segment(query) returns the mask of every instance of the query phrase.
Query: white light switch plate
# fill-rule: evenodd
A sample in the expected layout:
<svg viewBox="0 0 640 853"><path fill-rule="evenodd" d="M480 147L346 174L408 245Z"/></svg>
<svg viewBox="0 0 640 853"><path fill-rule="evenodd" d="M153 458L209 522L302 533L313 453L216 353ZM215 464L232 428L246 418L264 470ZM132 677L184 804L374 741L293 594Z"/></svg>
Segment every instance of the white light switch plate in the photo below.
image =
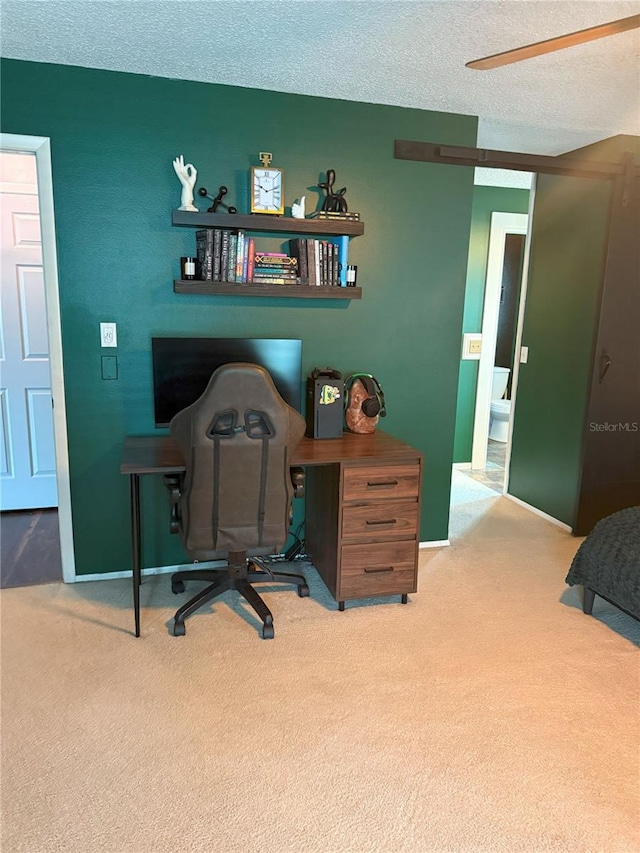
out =
<svg viewBox="0 0 640 853"><path fill-rule="evenodd" d="M526 346L522 346L521 348L520 359L520 363L526 364L528 361L528 347Z"/></svg>
<svg viewBox="0 0 640 853"><path fill-rule="evenodd" d="M102 347L117 347L117 338L116 323L108 322L102 322L100 325L100 341Z"/></svg>
<svg viewBox="0 0 640 853"><path fill-rule="evenodd" d="M462 360L480 360L482 337L481 333L463 333L463 339L462 354L461 356Z"/></svg>

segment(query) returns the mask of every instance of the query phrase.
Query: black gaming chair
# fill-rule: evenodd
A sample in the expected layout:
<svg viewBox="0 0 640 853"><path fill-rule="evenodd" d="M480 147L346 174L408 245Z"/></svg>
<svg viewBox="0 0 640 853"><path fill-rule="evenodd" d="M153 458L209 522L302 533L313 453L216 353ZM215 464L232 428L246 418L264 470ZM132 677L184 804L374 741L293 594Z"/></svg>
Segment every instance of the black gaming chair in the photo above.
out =
<svg viewBox="0 0 640 853"><path fill-rule="evenodd" d="M266 369L250 363L231 363L216 369L200 399L173 417L170 428L185 458L186 472L181 478L165 478L172 491L172 530L180 533L185 549L194 562L227 559L227 567L181 571L171 575L172 592L184 592L184 581L208 581L209 585L175 612L173 634L178 637L185 634L184 620L206 603L232 589L237 590L253 608L263 622L262 635L265 639L274 637L273 615L251 584L261 582L286 582L295 584L300 597L310 594L304 576L272 571L268 561L258 557L278 553L288 539L293 493L302 491L302 469L290 470L290 455L306 430L303 417L283 401Z"/></svg>

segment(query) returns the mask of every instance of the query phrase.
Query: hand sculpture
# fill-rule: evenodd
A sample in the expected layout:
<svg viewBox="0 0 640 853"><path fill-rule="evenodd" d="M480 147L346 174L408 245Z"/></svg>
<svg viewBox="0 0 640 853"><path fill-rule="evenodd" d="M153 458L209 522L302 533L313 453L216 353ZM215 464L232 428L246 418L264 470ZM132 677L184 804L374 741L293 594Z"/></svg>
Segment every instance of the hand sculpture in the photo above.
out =
<svg viewBox="0 0 640 853"><path fill-rule="evenodd" d="M197 171L191 163L185 165L182 154L173 161L174 169L182 185L181 206L177 209L185 211L198 211L198 208L193 205L193 191L197 177Z"/></svg>
<svg viewBox="0 0 640 853"><path fill-rule="evenodd" d="M292 217L295 218L305 219L305 196L302 196L299 203L294 202L291 207Z"/></svg>

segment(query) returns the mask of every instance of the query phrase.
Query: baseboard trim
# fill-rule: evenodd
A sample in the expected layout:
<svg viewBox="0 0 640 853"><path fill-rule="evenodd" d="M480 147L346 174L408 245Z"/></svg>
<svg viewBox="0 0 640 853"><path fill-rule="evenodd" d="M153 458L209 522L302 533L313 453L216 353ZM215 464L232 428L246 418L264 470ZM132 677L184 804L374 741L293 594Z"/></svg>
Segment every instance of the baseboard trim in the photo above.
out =
<svg viewBox="0 0 640 853"><path fill-rule="evenodd" d="M567 532L572 533L573 529L568 525L553 517L539 509L533 506L510 494L506 493L503 496L544 519Z"/></svg>
<svg viewBox="0 0 640 853"><path fill-rule="evenodd" d="M226 561L222 560L215 561L203 561L196 564L190 563L168 566L146 568L142 570L142 576L150 576L171 573L184 570L195 569L218 568L226 566ZM125 578L132 579L132 571L119 571L117 572L99 573L76 575L74 582L99 581L119 579ZM442 547L450 545L450 540L436 540L420 542L418 548L423 549Z"/></svg>
<svg viewBox="0 0 640 853"><path fill-rule="evenodd" d="M192 563L181 564L177 565L146 568L142 570L142 576L150 576L169 573L186 570L195 569L217 568L226 566L226 561L222 560L215 561L203 561L196 564ZM119 571L115 572L76 575L75 582L93 581L110 580L124 578L132 579L132 571Z"/></svg>
<svg viewBox="0 0 640 853"><path fill-rule="evenodd" d="M462 470L471 470L472 465L471 462L462 462L458 463L453 463L452 467L455 469Z"/></svg>

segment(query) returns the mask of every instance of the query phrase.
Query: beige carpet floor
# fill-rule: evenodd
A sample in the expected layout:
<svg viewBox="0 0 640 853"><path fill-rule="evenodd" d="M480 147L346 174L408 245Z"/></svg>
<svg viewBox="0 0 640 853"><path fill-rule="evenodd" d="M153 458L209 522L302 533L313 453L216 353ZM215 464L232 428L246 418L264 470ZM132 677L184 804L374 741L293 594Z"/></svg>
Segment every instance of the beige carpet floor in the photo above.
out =
<svg viewBox="0 0 640 853"><path fill-rule="evenodd" d="M565 587L564 578L579 541L506 499L479 493L453 507L451 547L422 552L418 593L404 606L391 599L352 604L341 614L312 568L306 569L312 596L303 600L286 588L265 591L275 619L276 639L262 641L255 618L231 594L189 619L185 638L171 637L167 626L180 598L171 595L167 575L143 583L143 638L133 638L130 582L122 580L2 590L2 853L253 853L397 853L566 852L577 853L626 853L640 850L640 785L638 740L640 624L597 598L593 618L581 614L579 589Z"/></svg>

